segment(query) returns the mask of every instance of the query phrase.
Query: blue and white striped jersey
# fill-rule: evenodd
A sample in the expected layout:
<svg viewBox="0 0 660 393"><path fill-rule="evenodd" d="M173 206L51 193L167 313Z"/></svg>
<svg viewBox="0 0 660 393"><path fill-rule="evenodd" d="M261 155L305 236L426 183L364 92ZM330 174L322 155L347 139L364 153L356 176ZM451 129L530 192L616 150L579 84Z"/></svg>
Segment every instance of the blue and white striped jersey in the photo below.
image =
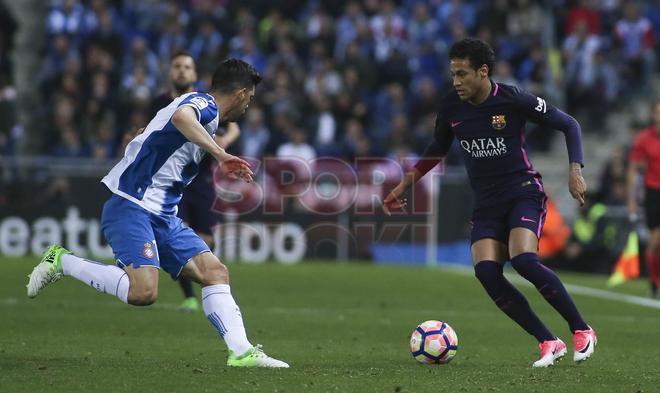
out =
<svg viewBox="0 0 660 393"><path fill-rule="evenodd" d="M194 108L197 114L197 118L211 136L215 135L219 122L218 108L212 96L205 93L191 92L178 97L166 107L157 112L144 131L128 144L123 159L101 180L112 192L133 202L145 209L156 214L175 215L184 189L197 175L200 162L206 152L198 146L188 140L171 122L171 118L177 108L185 105Z"/></svg>

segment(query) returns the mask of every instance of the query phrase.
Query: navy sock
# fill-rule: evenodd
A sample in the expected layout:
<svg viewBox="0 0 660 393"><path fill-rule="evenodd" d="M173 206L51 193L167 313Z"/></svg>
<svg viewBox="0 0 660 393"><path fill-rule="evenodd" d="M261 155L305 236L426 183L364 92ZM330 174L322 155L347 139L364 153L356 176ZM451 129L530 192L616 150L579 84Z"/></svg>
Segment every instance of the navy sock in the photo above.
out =
<svg viewBox="0 0 660 393"><path fill-rule="evenodd" d="M570 296L561 281L555 273L540 263L538 255L534 253L523 253L511 259L512 267L522 276L533 284L543 296L560 314L568 322L570 330L574 333L577 330L585 330L589 328L582 318Z"/></svg>
<svg viewBox="0 0 660 393"><path fill-rule="evenodd" d="M556 338L536 315L530 307L524 296L504 277L502 264L492 261L481 261L474 268L475 274L488 294L499 308L526 331L533 336L540 342L548 340L553 340Z"/></svg>
<svg viewBox="0 0 660 393"><path fill-rule="evenodd" d="M179 284L184 294L184 297L187 298L191 297L195 297L194 291L193 289L191 280L182 276L181 275L178 279Z"/></svg>

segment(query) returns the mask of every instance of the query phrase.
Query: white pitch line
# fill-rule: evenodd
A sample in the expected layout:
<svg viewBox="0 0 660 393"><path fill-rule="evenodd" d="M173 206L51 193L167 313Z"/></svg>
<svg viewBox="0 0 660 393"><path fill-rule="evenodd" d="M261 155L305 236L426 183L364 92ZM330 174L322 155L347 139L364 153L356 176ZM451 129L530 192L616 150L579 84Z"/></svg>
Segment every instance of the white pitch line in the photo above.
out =
<svg viewBox="0 0 660 393"><path fill-rule="evenodd" d="M656 309L660 309L660 300L658 300L620 293L604 290L578 285L563 283L564 285L570 293L597 298L622 302ZM452 266L448 268L442 266L440 267L462 275L473 275L473 269L461 266ZM519 276L513 276L507 273L507 278L514 283L525 285L530 287L534 286L530 282Z"/></svg>
<svg viewBox="0 0 660 393"><path fill-rule="evenodd" d="M637 296L618 293L605 290L598 289L571 284L564 284L569 292L603 299L619 301L657 309L660 309L660 301L648 298Z"/></svg>

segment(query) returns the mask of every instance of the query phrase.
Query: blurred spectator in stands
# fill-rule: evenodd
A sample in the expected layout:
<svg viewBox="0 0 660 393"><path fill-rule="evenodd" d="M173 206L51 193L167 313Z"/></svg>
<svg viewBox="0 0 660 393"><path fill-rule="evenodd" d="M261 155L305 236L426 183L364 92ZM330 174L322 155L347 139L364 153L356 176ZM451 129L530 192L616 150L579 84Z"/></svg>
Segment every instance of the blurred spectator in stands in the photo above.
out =
<svg viewBox="0 0 660 393"><path fill-rule="evenodd" d="M383 89L379 93L375 98L373 107L371 111L371 123L372 127L368 131L369 136L374 142L376 151L386 151L388 138L392 120L396 115L408 113L408 108L406 92L402 84L398 83L390 83Z"/></svg>
<svg viewBox="0 0 660 393"><path fill-rule="evenodd" d="M142 106L147 105L150 101L152 94L152 92L156 90L156 82L153 76L147 73L146 69L141 66L136 66L133 70L132 74L125 76L122 85L124 97L124 100L134 105L140 105L137 103L142 103Z"/></svg>
<svg viewBox="0 0 660 393"><path fill-rule="evenodd" d="M567 87L567 111L574 114L584 107L589 105L589 100L594 98L596 77L597 70L595 58L600 46L600 39L597 35L590 33L586 21L581 20L576 23L573 33L567 36L563 44L562 53L565 66L565 83ZM587 131L592 127L586 127Z"/></svg>
<svg viewBox="0 0 660 393"><path fill-rule="evenodd" d="M538 39L543 25L541 8L537 2L532 0L514 0L509 12L507 19L507 28L508 34L516 39L523 44L530 44Z"/></svg>
<svg viewBox="0 0 660 393"><path fill-rule="evenodd" d="M314 147L320 156L339 156L341 152L338 142L342 136L338 134L338 129L336 120L331 110L332 109L330 98L322 94L314 97L313 100L314 110L306 118L307 129L309 129L310 133L313 137L313 143Z"/></svg>
<svg viewBox="0 0 660 393"><path fill-rule="evenodd" d="M613 150L609 159L605 164L600 174L599 179L597 194L595 195L596 199L608 203L616 202L617 203L624 203L626 200L620 201L620 195L616 195L618 190L615 190L619 183L625 183L626 181L628 161L627 158L628 153L626 148L622 146L618 146Z"/></svg>
<svg viewBox="0 0 660 393"><path fill-rule="evenodd" d="M370 28L375 42L384 41L399 42L405 38L406 32L406 23L402 16L398 13L394 3L392 0L385 0L381 2L379 12L371 17L369 21ZM375 60L379 59L378 53Z"/></svg>
<svg viewBox="0 0 660 393"><path fill-rule="evenodd" d="M115 148L116 144L114 128L114 120L112 114L107 113L99 123L90 142L91 156L97 160L106 160L115 157Z"/></svg>
<svg viewBox="0 0 660 393"><path fill-rule="evenodd" d="M109 9L102 9L98 17L98 29L94 30L94 32L90 34L85 45L95 45L107 52L114 58L120 58L123 52L122 37L116 30L112 13Z"/></svg>
<svg viewBox="0 0 660 393"><path fill-rule="evenodd" d="M340 93L343 87L342 82L342 78L338 71L334 61L332 58L324 58L319 64L315 72L308 74L304 84L305 92L308 96L313 97L321 95L333 97Z"/></svg>
<svg viewBox="0 0 660 393"><path fill-rule="evenodd" d="M148 75L156 79L158 74L159 76L160 68L158 62L158 58L155 54L149 47L146 38L140 36L136 36L131 40L130 50L126 52L123 61L122 80L132 75L137 67L143 67Z"/></svg>
<svg viewBox="0 0 660 393"><path fill-rule="evenodd" d="M388 145L382 147L386 147L386 152L391 152L397 149L398 146L409 145L409 139L410 125L408 120L408 116L404 113L399 113L392 117L390 128L389 131Z"/></svg>
<svg viewBox="0 0 660 393"><path fill-rule="evenodd" d="M660 37L660 0L652 0L647 2L645 12L644 10L644 15L648 18L651 23L653 27L655 37ZM660 48L656 40L656 58L658 52Z"/></svg>
<svg viewBox="0 0 660 393"><path fill-rule="evenodd" d="M620 58L623 59L625 66L624 74L628 83L635 87L627 91L630 93L647 94L651 92L652 87L651 80L656 62L656 56L654 51L655 39L654 33L650 21L645 17L640 15L639 5L634 2L629 2L624 5L624 17L617 22L614 33L615 40L618 45L620 53Z"/></svg>
<svg viewBox="0 0 660 393"><path fill-rule="evenodd" d="M76 48L72 44L70 38L64 34L58 34L53 37L52 43L46 51L45 57L42 62L40 73L37 78L42 84L45 89L51 89L50 85L57 76L63 72L66 63L72 59L76 59L79 57L79 53Z"/></svg>
<svg viewBox="0 0 660 393"><path fill-rule="evenodd" d="M424 77L419 80L413 91L413 96L410 107L410 121L412 126L417 125L424 117L435 114L439 104L440 96L432 79L428 77Z"/></svg>
<svg viewBox="0 0 660 393"><path fill-rule="evenodd" d="M602 30L601 23L601 17L597 9L594 7L596 0L579 0L576 5L570 8L566 20L564 27L564 32L567 36L572 34L576 31L579 24L585 24L588 32L587 34L600 35Z"/></svg>
<svg viewBox="0 0 660 393"><path fill-rule="evenodd" d="M224 39L213 23L213 19L209 18L204 18L197 22L197 31L190 44L190 53L197 63L204 64L217 62L221 47ZM240 43L244 46L244 36Z"/></svg>
<svg viewBox="0 0 660 393"><path fill-rule="evenodd" d="M16 100L17 94L16 90L10 83L10 79L8 73L0 68L0 156L9 155L13 154L16 142L20 135L22 129L17 125L17 107Z"/></svg>
<svg viewBox="0 0 660 393"><path fill-rule="evenodd" d="M312 146L307 143L307 135L304 129L295 126L289 133L289 141L282 144L279 147L276 154L278 158L285 159L289 158L301 160L307 163L309 163L316 158L316 152Z"/></svg>
<svg viewBox="0 0 660 393"><path fill-rule="evenodd" d="M467 2L460 0L449 0L441 3L437 8L436 16L440 24L442 29L445 29L444 33L447 34L451 32L446 30L446 28L457 22L470 31L476 26L476 9L473 2Z"/></svg>
<svg viewBox="0 0 660 393"><path fill-rule="evenodd" d="M520 82L517 80L513 74L513 70L510 63L506 60L500 60L496 62L494 68L492 78L495 82L516 86L520 86Z"/></svg>
<svg viewBox="0 0 660 393"><path fill-rule="evenodd" d="M163 74L168 67L166 66L169 62L172 55L179 52L185 51L187 44L187 38L184 30L184 26L180 23L176 17L171 17L164 22L164 30L158 42L157 52L159 61L164 67Z"/></svg>
<svg viewBox="0 0 660 393"><path fill-rule="evenodd" d="M52 149L51 154L56 157L69 158L89 157L90 153L88 145L83 141L78 131L71 127L65 127L60 130L60 140Z"/></svg>
<svg viewBox="0 0 660 393"><path fill-rule="evenodd" d="M350 118L345 123L342 141L343 156L348 162L352 162L358 156L357 154L361 140L366 138L363 126L359 120L355 118Z"/></svg>
<svg viewBox="0 0 660 393"><path fill-rule="evenodd" d="M429 44L432 46L436 45L439 39L440 24L437 20L433 18L430 12L428 4L421 2L416 2L413 9L412 20L409 21L407 26L408 40L411 44L410 48L412 52L418 52L422 46Z"/></svg>
<svg viewBox="0 0 660 393"><path fill-rule="evenodd" d="M336 41L334 53L335 58L339 59L343 58L346 51L346 47L358 37L358 26L367 24L367 19L362 9L360 2L353 0L349 0L346 4L343 12L338 19L336 23Z"/></svg>
<svg viewBox="0 0 660 393"><path fill-rule="evenodd" d="M83 4L78 0L53 0L51 9L47 17L47 32L53 34L58 34L62 33L67 34L74 34L83 32L84 30L83 22L84 8Z"/></svg>
<svg viewBox="0 0 660 393"><path fill-rule="evenodd" d="M284 38L276 43L277 50L268 57L266 61L267 67L269 70L267 74L272 75L275 71L281 69L288 73L296 80L300 80L304 79L305 71L304 66L296 51L296 44L294 40L290 38Z"/></svg>
<svg viewBox="0 0 660 393"><path fill-rule="evenodd" d="M238 155L242 157L247 157L261 159L263 156L270 139L270 132L264 122L264 117L263 110L257 106L250 106L245 116L245 120L241 125L241 134L238 141Z"/></svg>
<svg viewBox="0 0 660 393"><path fill-rule="evenodd" d="M369 55L360 50L360 45L354 41L349 44L346 49L346 53L343 58L343 62L342 64L344 68L350 67L354 68L358 74L358 84L363 88L372 88L376 79L377 75L373 72L372 65L369 60Z"/></svg>

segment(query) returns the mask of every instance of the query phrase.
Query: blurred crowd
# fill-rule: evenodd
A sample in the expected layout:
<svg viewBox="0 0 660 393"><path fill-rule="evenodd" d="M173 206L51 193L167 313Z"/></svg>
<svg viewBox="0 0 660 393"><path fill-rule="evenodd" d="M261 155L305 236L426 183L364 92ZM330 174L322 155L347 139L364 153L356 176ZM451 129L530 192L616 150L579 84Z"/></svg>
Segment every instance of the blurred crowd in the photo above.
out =
<svg viewBox="0 0 660 393"><path fill-rule="evenodd" d="M41 71L33 78L45 104L34 110L44 126L41 153L63 157L113 158L119 156L122 135L147 125L150 100L167 89L167 69L171 55L185 49L196 59L200 91L207 90L215 64L226 57L236 57L253 64L265 77L254 102L241 124L242 135L233 152L252 157L277 154L278 150L305 152L306 158L327 155L346 158L369 155L393 156L418 154L430 140L438 97L450 88L447 53L451 43L466 36L477 36L492 44L498 57L493 77L498 82L514 84L550 100L574 114L583 113L585 132L600 132L609 110L637 95L649 94L658 51L655 38L660 35L660 1L609 0L549 1L521 0L296 0L280 1L250 0L51 0L46 19ZM10 43L0 39L0 109L11 94L11 66L6 60ZM10 120L4 116L0 131L0 154L14 153ZM554 47L548 47L542 38L550 15ZM544 132L542 138L531 138L532 148L543 149L550 145Z"/></svg>

